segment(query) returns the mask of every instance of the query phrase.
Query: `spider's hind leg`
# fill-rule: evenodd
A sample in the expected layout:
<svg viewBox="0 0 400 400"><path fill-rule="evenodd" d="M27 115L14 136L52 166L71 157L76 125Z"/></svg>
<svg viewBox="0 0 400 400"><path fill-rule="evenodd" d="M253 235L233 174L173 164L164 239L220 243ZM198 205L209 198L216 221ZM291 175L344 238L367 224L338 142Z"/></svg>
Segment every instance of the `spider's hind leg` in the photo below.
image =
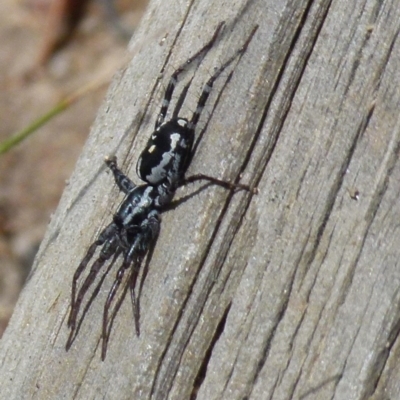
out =
<svg viewBox="0 0 400 400"><path fill-rule="evenodd" d="M214 83L217 79L236 59L241 57L246 50L255 33L258 28L257 24L252 30L243 45L238 49L235 52L228 60L215 70L214 74L210 77L203 87L203 89L192 117L187 126L190 131L194 131L211 92ZM225 181L203 174L198 174L184 179L179 186L182 186L189 183L201 180L210 182L212 183L228 189L236 189L249 191L253 193L257 193L257 188L251 188L250 186L232 182ZM197 147L197 142L191 156L192 159ZM231 72L228 78L229 81L233 73Z"/></svg>
<svg viewBox="0 0 400 400"><path fill-rule="evenodd" d="M214 177L203 174L196 174L184 179L179 186L184 186L187 184L192 183L196 181L207 181L215 185L223 187L230 190L244 190L256 194L258 193L258 187L252 187L248 185L227 181L222 180Z"/></svg>
<svg viewBox="0 0 400 400"><path fill-rule="evenodd" d="M258 28L257 24L253 29L243 45L223 64L218 68L205 84L203 88L202 92L198 101L196 109L187 127L194 130L199 120L202 111L205 106L208 99L214 83L219 76L223 73L225 69L229 67L235 59L241 56L246 50L254 34Z"/></svg>
<svg viewBox="0 0 400 400"><path fill-rule="evenodd" d="M177 68L171 76L167 88L165 92L164 97L161 108L156 121L155 127L156 131L163 123L165 119L169 106L173 93L179 77L181 73L185 71L187 67L191 65L193 61L197 59L204 54L212 47L216 40L225 22L221 22L218 26L214 33L213 37L204 46Z"/></svg>

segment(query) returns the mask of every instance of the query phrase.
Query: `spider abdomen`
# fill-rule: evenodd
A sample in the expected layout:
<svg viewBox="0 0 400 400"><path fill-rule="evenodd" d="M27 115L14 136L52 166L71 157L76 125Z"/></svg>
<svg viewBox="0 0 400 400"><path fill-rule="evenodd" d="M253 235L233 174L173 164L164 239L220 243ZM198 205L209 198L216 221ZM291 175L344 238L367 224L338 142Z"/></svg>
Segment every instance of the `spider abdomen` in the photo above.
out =
<svg viewBox="0 0 400 400"><path fill-rule="evenodd" d="M164 181L168 181L171 184L176 184L185 174L189 161L192 150L194 134L193 130L189 129L187 120L182 118L173 119L163 124L155 130L138 160L137 167L137 175L144 181L150 184L155 185L159 184Z"/></svg>

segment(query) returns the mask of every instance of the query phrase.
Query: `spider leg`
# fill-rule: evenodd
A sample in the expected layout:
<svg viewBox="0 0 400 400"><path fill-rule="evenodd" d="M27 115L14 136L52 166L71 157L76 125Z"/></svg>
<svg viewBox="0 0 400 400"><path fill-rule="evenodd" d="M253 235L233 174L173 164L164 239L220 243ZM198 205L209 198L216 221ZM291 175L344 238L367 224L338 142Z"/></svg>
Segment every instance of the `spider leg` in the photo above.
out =
<svg viewBox="0 0 400 400"><path fill-rule="evenodd" d="M136 336L137 335L139 338L140 334L139 311L138 304L136 301L134 290L135 288L138 275L138 269L134 269L131 274L129 281L129 286L131 298L132 310L134 319Z"/></svg>
<svg viewBox="0 0 400 400"><path fill-rule="evenodd" d="M100 256L98 258L93 264L88 275L84 281L79 291L75 302L73 308L71 308L70 320L69 320L71 332L75 332L77 316L79 312L82 302L89 288L90 288L98 274L98 273L105 263L111 256L115 251L117 247L117 242L111 239L110 246L106 250L101 252Z"/></svg>
<svg viewBox="0 0 400 400"><path fill-rule="evenodd" d="M195 111L188 125L188 128L194 130L199 120L202 111L207 101L212 88L215 81L221 74L235 59L243 54L246 50L254 34L258 28L257 24L253 29L243 45L223 64L219 67L209 79L204 86Z"/></svg>
<svg viewBox="0 0 400 400"><path fill-rule="evenodd" d="M187 126L192 131L194 131L211 92L213 85L216 80L231 63L245 52L259 25L256 25L253 29L243 45L223 64L219 67L209 79L204 86L196 107L196 109L192 116L192 117ZM237 189L251 191L249 192L257 193L257 189L243 184L224 181L213 177L202 174L198 174L182 180L177 187L200 180L205 180L228 189ZM230 75L228 79L230 79Z"/></svg>
<svg viewBox="0 0 400 400"><path fill-rule="evenodd" d="M115 253L112 260L107 267L106 271L102 275L99 281L94 289L91 294L90 297L86 303L84 308L79 318L76 323L76 328L70 332L67 342L66 346L66 350L68 351L76 337L77 336L83 321L86 315L94 300L98 294L106 277L112 268L116 260L121 253L121 249L118 249Z"/></svg>
<svg viewBox="0 0 400 400"><path fill-rule="evenodd" d="M202 180L211 182L213 184L223 187L227 189L234 189L245 190L250 192L254 194L258 194L258 189L254 187L248 185L221 180L217 178L209 176L202 174L197 174L184 179L181 183L177 186L180 187L193 182Z"/></svg>
<svg viewBox="0 0 400 400"><path fill-rule="evenodd" d="M105 158L105 162L108 167L113 173L115 181L118 186L120 190L126 194L130 193L136 186L130 179L130 178L123 173L118 167L117 164L117 160L115 156L110 156L112 157L107 157Z"/></svg>
<svg viewBox="0 0 400 400"><path fill-rule="evenodd" d="M83 260L82 260L74 274L73 278L71 294L71 307L70 314L68 320L68 327L71 327L74 312L75 308L75 304L76 292L77 282L81 274L86 267L93 255L97 247L103 244L99 239L90 246Z"/></svg>
<svg viewBox="0 0 400 400"><path fill-rule="evenodd" d="M116 242L112 240L116 234L117 228L115 224L111 222L102 232L97 240L90 246L86 255L75 272L73 278L71 294L71 309L68 321L68 325L72 331L75 329L76 318L83 298L86 292L95 278L99 270L106 260L115 252L116 246ZM78 298L76 298L77 282L84 269L86 268L95 251L98 246L104 245L106 244L102 250L98 258L93 264L90 272L79 291Z"/></svg>
<svg viewBox="0 0 400 400"><path fill-rule="evenodd" d="M150 250L151 256L153 251L155 242L158 236L160 228L160 220L157 212L157 215L150 215L149 220L146 226L146 233L144 242L147 242L145 251L147 252ZM132 272L129 281L129 285L131 298L132 308L134 318L136 335L139 337L140 335L140 325L139 321L140 317L139 312L139 302L140 301L136 302L135 293L134 294L138 275L139 271L136 267Z"/></svg>
<svg viewBox="0 0 400 400"><path fill-rule="evenodd" d="M135 255L136 248L133 245L127 254L124 259L122 266L118 269L117 274L104 306L103 316L102 339L102 360L104 360L106 355L107 347L108 342L112 324L117 312L122 303L123 298L124 299L127 287L126 288L121 298L117 303L111 314L111 318L109 319L108 315L111 305L120 285L121 285L126 269L128 269L132 262Z"/></svg>
<svg viewBox="0 0 400 400"><path fill-rule="evenodd" d="M148 220L146 223L143 234L142 254L147 253L147 261L152 256L154 248L155 243L159 234L160 228L160 219L158 211L152 211L149 215ZM134 318L136 335L139 337L140 335L140 312L139 297L137 302L136 300L134 292L139 271L138 268L134 268L130 276L129 283L130 292L133 315Z"/></svg>
<svg viewBox="0 0 400 400"><path fill-rule="evenodd" d="M140 266L145 255L156 239L159 233L160 222L158 210L154 210L149 213L148 217L141 225L141 231L137 233L134 242L126 254L122 265L119 269L104 306L103 316L102 339L102 360L104 360L106 355L107 347L113 321L121 305L127 290L129 288L131 293L133 312L135 320L135 331L139 337L139 318L134 297L134 290ZM109 310L116 294L122 282L126 270L131 266L132 262L134 263L128 283L125 287L122 295L115 306L109 319Z"/></svg>
<svg viewBox="0 0 400 400"><path fill-rule="evenodd" d="M181 65L174 72L171 77L166 90L165 93L161 108L156 121L155 127L156 131L163 123L168 110L169 105L176 85L180 74L195 60L210 49L216 40L225 22L221 22L218 26L214 33L213 37L198 51Z"/></svg>

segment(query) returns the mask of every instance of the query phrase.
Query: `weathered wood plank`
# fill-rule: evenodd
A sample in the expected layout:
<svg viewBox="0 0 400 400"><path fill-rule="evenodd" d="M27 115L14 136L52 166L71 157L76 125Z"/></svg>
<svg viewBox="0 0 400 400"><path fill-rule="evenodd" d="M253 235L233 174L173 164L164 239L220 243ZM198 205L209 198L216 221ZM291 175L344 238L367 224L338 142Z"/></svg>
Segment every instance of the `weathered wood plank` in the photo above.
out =
<svg viewBox="0 0 400 400"><path fill-rule="evenodd" d="M114 81L38 255L32 273L0 346L1 384L3 398L47 398L184 399L196 396L200 399L333 399L400 398L398 356L400 319L399 222L400 165L398 161L400 138L400 94L399 85L400 55L400 7L394 1L236 1L218 4L206 0L167 4L154 0L131 44L132 62ZM124 303L115 322L105 362L101 362L99 345L103 305L113 276L104 282L103 289L91 308L69 353L65 352L71 280L74 270L100 228L107 223L121 198L103 166L103 156L115 152L134 178L135 162L150 133L170 72L207 41L222 19L228 22L224 33L197 70L182 112L190 113L212 68L219 65L237 48L256 23L261 26L226 86L222 78L216 85L202 122L208 125L190 169L231 180L242 173L242 181L258 185L260 194L230 193L215 187L208 187L163 216L162 229L141 292L141 337L135 338L129 300ZM197 192L198 185L181 189L178 198Z"/></svg>

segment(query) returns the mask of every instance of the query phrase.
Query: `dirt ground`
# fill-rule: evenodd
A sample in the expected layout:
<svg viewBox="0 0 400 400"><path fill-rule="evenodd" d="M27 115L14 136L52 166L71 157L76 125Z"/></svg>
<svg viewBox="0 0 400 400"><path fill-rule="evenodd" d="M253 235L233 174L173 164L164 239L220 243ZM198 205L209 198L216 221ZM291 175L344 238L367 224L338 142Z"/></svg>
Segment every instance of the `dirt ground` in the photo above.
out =
<svg viewBox="0 0 400 400"><path fill-rule="evenodd" d="M0 142L49 111L61 100L84 85L91 83L96 76L110 75L123 63L127 42L111 24L109 14L99 0L89 2L87 11L71 39L49 59L44 67L38 67L38 61L43 53L44 42L51 32L46 30L50 0L1 0L0 5L0 120ZM70 176L100 104L104 97L107 85L88 94L77 103L52 120L17 147L0 157L0 337L5 329L52 213L56 208L66 181ZM119 22L128 30L134 31L145 8L146 0L123 0L115 2L119 13Z"/></svg>

